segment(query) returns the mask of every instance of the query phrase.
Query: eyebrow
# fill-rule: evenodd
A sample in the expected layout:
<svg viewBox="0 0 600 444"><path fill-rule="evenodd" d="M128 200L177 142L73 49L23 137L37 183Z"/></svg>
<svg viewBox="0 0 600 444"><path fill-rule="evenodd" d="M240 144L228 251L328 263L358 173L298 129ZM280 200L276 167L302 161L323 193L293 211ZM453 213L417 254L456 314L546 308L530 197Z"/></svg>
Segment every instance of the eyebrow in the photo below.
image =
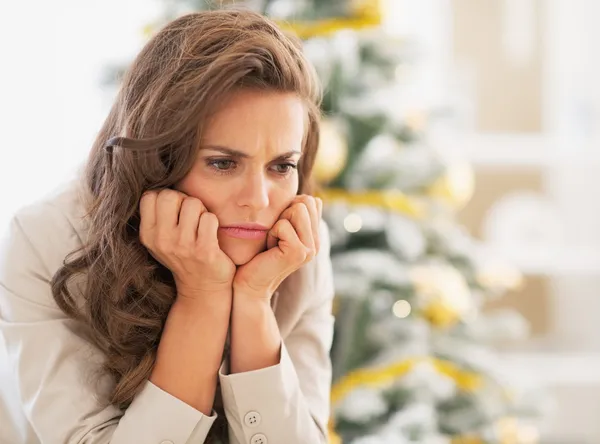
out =
<svg viewBox="0 0 600 444"><path fill-rule="evenodd" d="M227 147L218 145L204 145L199 149L206 149L220 152L234 157L243 158L251 158L252 156L244 152ZM291 150L275 157L274 160L281 159L286 159L291 157L297 154L302 156L302 152L297 150Z"/></svg>

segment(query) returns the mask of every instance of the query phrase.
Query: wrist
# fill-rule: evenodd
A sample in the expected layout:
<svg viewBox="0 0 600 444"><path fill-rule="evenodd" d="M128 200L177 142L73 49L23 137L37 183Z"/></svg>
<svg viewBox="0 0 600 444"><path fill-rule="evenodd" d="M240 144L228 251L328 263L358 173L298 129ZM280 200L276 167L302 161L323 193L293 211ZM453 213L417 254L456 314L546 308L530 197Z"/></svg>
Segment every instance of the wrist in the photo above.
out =
<svg viewBox="0 0 600 444"><path fill-rule="evenodd" d="M186 311L193 314L199 312L204 312L208 311L216 313L222 312L227 313L231 310L233 291L231 288L217 291L188 293L177 292L177 296L173 304L172 309Z"/></svg>
<svg viewBox="0 0 600 444"><path fill-rule="evenodd" d="M275 291L271 291L268 289L261 289L255 290L249 287L241 285L235 286L234 284L233 291L233 298L234 302L240 302L251 301L259 303L266 303L270 304L271 299Z"/></svg>
<svg viewBox="0 0 600 444"><path fill-rule="evenodd" d="M231 315L231 337L230 374L252 371L273 366L280 362L281 335L275 315L271 307L269 298L263 297L257 297L242 293L234 294L234 299Z"/></svg>
<svg viewBox="0 0 600 444"><path fill-rule="evenodd" d="M209 283L211 284L205 283L201 284L195 283L191 283L175 278L175 285L177 294L180 295L191 298L198 298L209 297L213 294L221 294L231 292L233 287L233 282Z"/></svg>

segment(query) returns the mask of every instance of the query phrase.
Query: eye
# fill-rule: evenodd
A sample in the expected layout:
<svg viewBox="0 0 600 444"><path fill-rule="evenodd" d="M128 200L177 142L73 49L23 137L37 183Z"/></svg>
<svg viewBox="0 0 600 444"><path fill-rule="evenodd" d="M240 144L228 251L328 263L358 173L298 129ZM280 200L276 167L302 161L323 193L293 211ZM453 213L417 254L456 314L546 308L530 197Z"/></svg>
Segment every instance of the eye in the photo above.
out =
<svg viewBox="0 0 600 444"><path fill-rule="evenodd" d="M228 172L236 168L236 163L234 160L226 159L213 159L206 162L209 166L218 172Z"/></svg>
<svg viewBox="0 0 600 444"><path fill-rule="evenodd" d="M298 168L297 164L293 163L280 163L282 164L277 164L273 166L274 169L276 173L283 175L285 175L291 172L293 170Z"/></svg>

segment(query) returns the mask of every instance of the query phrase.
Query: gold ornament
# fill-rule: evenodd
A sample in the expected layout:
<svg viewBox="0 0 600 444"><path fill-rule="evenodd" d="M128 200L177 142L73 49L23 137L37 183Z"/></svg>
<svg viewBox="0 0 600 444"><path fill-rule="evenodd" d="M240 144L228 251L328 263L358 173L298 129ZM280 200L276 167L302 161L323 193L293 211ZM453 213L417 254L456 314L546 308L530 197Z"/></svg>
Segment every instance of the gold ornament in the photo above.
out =
<svg viewBox="0 0 600 444"><path fill-rule="evenodd" d="M517 290L523 288L524 280L522 273L518 269L507 264L498 262L486 264L479 269L476 274L476 281L485 288L509 290Z"/></svg>
<svg viewBox="0 0 600 444"><path fill-rule="evenodd" d="M348 153L348 145L337 125L332 120L325 120L321 123L320 130L320 139L318 151L313 171L314 178L320 183L327 183L336 178L346 165Z"/></svg>
<svg viewBox="0 0 600 444"><path fill-rule="evenodd" d="M421 202L397 190L370 190L358 192L351 192L343 189L329 188L319 191L318 196L326 202L341 202L351 206L369 206L397 212L411 217L419 219L426 216L424 206Z"/></svg>
<svg viewBox="0 0 600 444"><path fill-rule="evenodd" d="M495 437L500 444L538 444L540 437L538 429L531 425L525 424L515 418L509 417L499 419L495 422L494 427ZM483 441L482 437L472 434L456 436L451 439L451 444L483 444L488 441Z"/></svg>
<svg viewBox="0 0 600 444"><path fill-rule="evenodd" d="M153 35L156 30L158 26L157 23L147 23L142 29L142 33L145 38L149 38Z"/></svg>
<svg viewBox="0 0 600 444"><path fill-rule="evenodd" d="M426 362L430 363L438 372L451 378L459 389L473 392L479 389L483 383L482 376L474 372L463 370L452 362L433 357L425 356L427 357L415 357L396 362L386 367L378 368L361 368L352 371L341 378L338 382L333 385L330 398L332 404L336 404L343 400L348 394L357 388L364 387L373 387L380 388L391 385L396 379L404 376L417 365Z"/></svg>
<svg viewBox="0 0 600 444"><path fill-rule="evenodd" d="M447 328L457 323L461 318L460 313L453 307L441 301L437 300L424 307L420 312L421 316L428 320L432 324L441 328Z"/></svg>
<svg viewBox="0 0 600 444"><path fill-rule="evenodd" d="M332 314L334 315L338 314L339 311L341 306L341 302L339 297L334 297L333 301L332 302Z"/></svg>
<svg viewBox="0 0 600 444"><path fill-rule="evenodd" d="M450 327L460 320L466 318L473 313L474 307L469 287L463 275L452 266L433 264L429 265L417 265L410 270L409 275L418 296L418 312L433 325L442 328Z"/></svg>
<svg viewBox="0 0 600 444"><path fill-rule="evenodd" d="M293 33L302 39L308 39L333 34L342 30L350 29L356 31L366 29L371 29L379 27L383 20L383 0L352 0L349 14L342 16L333 16L315 20L295 20L290 22L283 20L276 20L280 28L285 31Z"/></svg>
<svg viewBox="0 0 600 444"><path fill-rule="evenodd" d="M476 436L468 435L465 435L461 436L457 436L452 438L451 440L451 444L485 444L483 440L480 438Z"/></svg>
<svg viewBox="0 0 600 444"><path fill-rule="evenodd" d="M405 124L412 130L416 132L420 132L424 131L427 125L428 119L428 115L424 112L419 110L415 110L408 113L405 117Z"/></svg>
<svg viewBox="0 0 600 444"><path fill-rule="evenodd" d="M497 421L494 428L496 435L500 443L505 444L537 444L539 441L539 431L532 425L524 423L516 418L510 417L505 417Z"/></svg>
<svg viewBox="0 0 600 444"><path fill-rule="evenodd" d="M473 196L475 187L475 176L472 168L467 162L458 162L449 166L444 174L435 181L428 189L427 193L430 197L437 198L451 207L456 210L463 209Z"/></svg>
<svg viewBox="0 0 600 444"><path fill-rule="evenodd" d="M518 290L522 288L524 283L523 274L516 268L502 264L498 264L493 266L485 267L478 271L475 278L482 287L489 288L500 288L506 290Z"/></svg>
<svg viewBox="0 0 600 444"><path fill-rule="evenodd" d="M331 417L328 423L328 436L329 434L328 444L343 444L342 441L341 437L336 433L335 428L335 424L333 418Z"/></svg>
<svg viewBox="0 0 600 444"><path fill-rule="evenodd" d="M347 395L357 388L366 387L383 388L390 385L396 380L404 376L417 366L423 363L431 364L437 372L446 376L452 380L460 390L467 392L474 392L480 389L484 381L482 375L468 370L464 370L452 362L429 356L422 357L411 357L380 368L360 368L352 371L345 375L333 385L330 395L331 404L335 405L342 401ZM335 420L331 416L328 424L329 436L329 444L342 444L341 438L335 431ZM478 444L481 442L471 441L453 441L452 444Z"/></svg>

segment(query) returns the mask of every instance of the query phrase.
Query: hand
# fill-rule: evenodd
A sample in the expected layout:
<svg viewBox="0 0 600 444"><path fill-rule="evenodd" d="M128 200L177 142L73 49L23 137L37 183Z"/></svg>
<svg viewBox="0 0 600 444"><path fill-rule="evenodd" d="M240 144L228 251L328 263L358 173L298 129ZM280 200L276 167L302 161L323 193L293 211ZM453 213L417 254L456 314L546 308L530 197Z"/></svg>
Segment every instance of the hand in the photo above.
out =
<svg viewBox="0 0 600 444"><path fill-rule="evenodd" d="M268 233L267 244L267 250L259 254L246 264L239 267L235 275L233 284L234 292L238 291L259 297L269 299L273 293L285 278L311 260L318 252L320 247L319 236L319 223L322 213L322 203L321 199L306 195L300 195L295 198L287 209L280 215L279 219Z"/></svg>
<svg viewBox="0 0 600 444"><path fill-rule="evenodd" d="M183 297L194 299L225 290L231 292L236 267L229 257L220 249L217 238L218 222L217 217L208 211L200 200L171 189L165 189L158 191L147 191L140 200L140 241L149 250L153 257L172 272L177 288L178 298Z"/></svg>

